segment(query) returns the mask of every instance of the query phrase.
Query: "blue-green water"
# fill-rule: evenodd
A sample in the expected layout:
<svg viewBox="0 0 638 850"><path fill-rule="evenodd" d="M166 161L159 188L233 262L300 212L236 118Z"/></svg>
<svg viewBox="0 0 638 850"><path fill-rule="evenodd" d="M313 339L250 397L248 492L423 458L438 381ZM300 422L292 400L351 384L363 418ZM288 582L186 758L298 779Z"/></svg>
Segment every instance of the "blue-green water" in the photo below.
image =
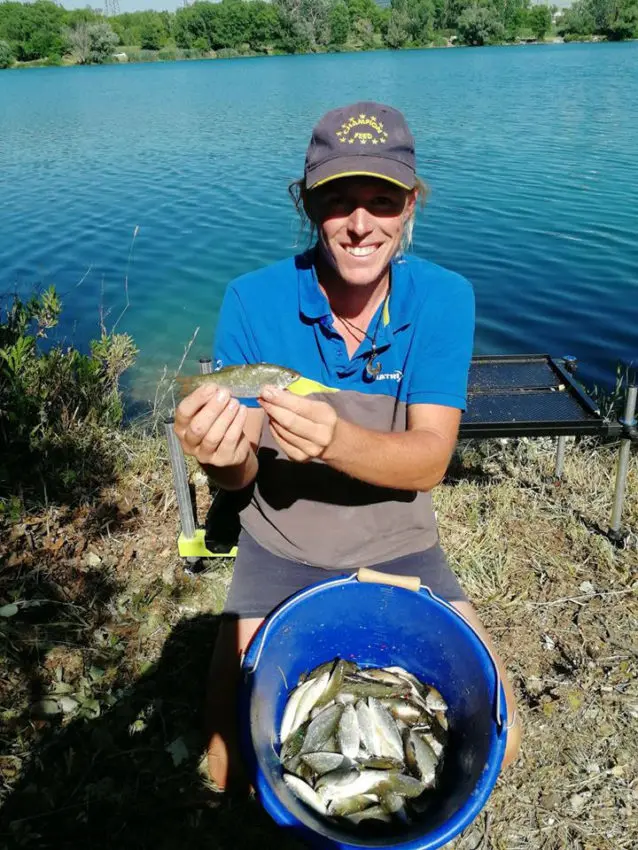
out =
<svg viewBox="0 0 638 850"><path fill-rule="evenodd" d="M415 251L466 275L474 283L477 299L476 353L569 352L581 358L584 378L609 382L618 358L638 360L638 144L636 140L636 105L638 101L638 43L417 51L3 72L0 77L0 293L53 282L65 297L64 337L82 346L97 333L101 314L106 325L131 332L141 350L132 388L137 400L150 399L164 366L173 371L198 327L188 359L208 356L219 305L226 283L237 275L287 255L299 245L297 221L286 191L288 182L300 175L311 125L326 109L359 99L377 99L404 110L417 138L419 170L432 192L415 232Z"/></svg>

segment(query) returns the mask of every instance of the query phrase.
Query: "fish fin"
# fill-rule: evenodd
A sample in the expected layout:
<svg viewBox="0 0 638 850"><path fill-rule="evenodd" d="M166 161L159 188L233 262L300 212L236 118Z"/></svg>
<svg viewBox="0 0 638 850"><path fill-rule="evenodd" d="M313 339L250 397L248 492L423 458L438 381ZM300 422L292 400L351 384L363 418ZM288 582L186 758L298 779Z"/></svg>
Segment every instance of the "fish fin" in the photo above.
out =
<svg viewBox="0 0 638 850"><path fill-rule="evenodd" d="M334 388L328 387L316 381L301 376L288 385L287 390L295 395L304 396L315 393L328 393L339 392L339 390Z"/></svg>

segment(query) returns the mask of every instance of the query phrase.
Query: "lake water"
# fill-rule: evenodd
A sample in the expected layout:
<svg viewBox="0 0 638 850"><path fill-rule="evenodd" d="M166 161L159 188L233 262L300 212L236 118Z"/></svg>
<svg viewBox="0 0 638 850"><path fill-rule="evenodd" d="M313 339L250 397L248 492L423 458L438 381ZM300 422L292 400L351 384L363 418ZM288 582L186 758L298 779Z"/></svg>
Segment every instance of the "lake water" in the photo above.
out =
<svg viewBox="0 0 638 850"><path fill-rule="evenodd" d="M98 331L100 321L132 333L141 351L130 389L138 402L152 398L162 369L174 370L195 333L188 360L208 355L223 290L232 277L288 255L299 246L298 224L286 191L288 182L301 175L311 125L325 110L360 99L378 99L404 110L417 140L419 170L432 192L415 232L415 252L468 276L477 296L476 353L566 352L580 357L583 378L609 384L618 358L638 360L638 148L635 110L638 102L638 43L391 52L0 72L0 293L53 283L64 296L65 310L60 335L83 347Z"/></svg>

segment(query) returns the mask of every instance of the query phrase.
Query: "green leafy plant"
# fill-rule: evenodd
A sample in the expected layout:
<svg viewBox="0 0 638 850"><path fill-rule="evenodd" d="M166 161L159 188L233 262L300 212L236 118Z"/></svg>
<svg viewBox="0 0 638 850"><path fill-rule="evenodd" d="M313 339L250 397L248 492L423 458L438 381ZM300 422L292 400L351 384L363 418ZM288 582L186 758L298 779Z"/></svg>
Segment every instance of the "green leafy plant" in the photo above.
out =
<svg viewBox="0 0 638 850"><path fill-rule="evenodd" d="M48 343L47 334L58 323L62 306L55 289L50 288L25 300L16 295L0 310L0 499L18 495L25 500L67 498L97 485L114 466L115 454L109 447L109 430L120 425L123 415L123 406L119 383L122 374L133 364L137 351L129 335L103 332L100 338L91 343L90 354L84 354L72 347Z"/></svg>

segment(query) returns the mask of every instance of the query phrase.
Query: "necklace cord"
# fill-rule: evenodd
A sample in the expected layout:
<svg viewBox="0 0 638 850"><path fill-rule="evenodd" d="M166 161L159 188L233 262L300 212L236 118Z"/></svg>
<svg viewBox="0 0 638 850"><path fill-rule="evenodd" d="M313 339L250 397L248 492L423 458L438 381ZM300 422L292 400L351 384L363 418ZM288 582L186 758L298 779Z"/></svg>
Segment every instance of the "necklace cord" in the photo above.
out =
<svg viewBox="0 0 638 850"><path fill-rule="evenodd" d="M366 331L359 327L348 319L335 313L335 315L348 329L353 328L360 333L371 342L371 349L365 369L370 376L374 377L380 373L382 367L380 361L373 363L376 353L376 341L381 319L384 313L389 300L390 292L390 286L389 286L376 322L375 328L372 338Z"/></svg>

